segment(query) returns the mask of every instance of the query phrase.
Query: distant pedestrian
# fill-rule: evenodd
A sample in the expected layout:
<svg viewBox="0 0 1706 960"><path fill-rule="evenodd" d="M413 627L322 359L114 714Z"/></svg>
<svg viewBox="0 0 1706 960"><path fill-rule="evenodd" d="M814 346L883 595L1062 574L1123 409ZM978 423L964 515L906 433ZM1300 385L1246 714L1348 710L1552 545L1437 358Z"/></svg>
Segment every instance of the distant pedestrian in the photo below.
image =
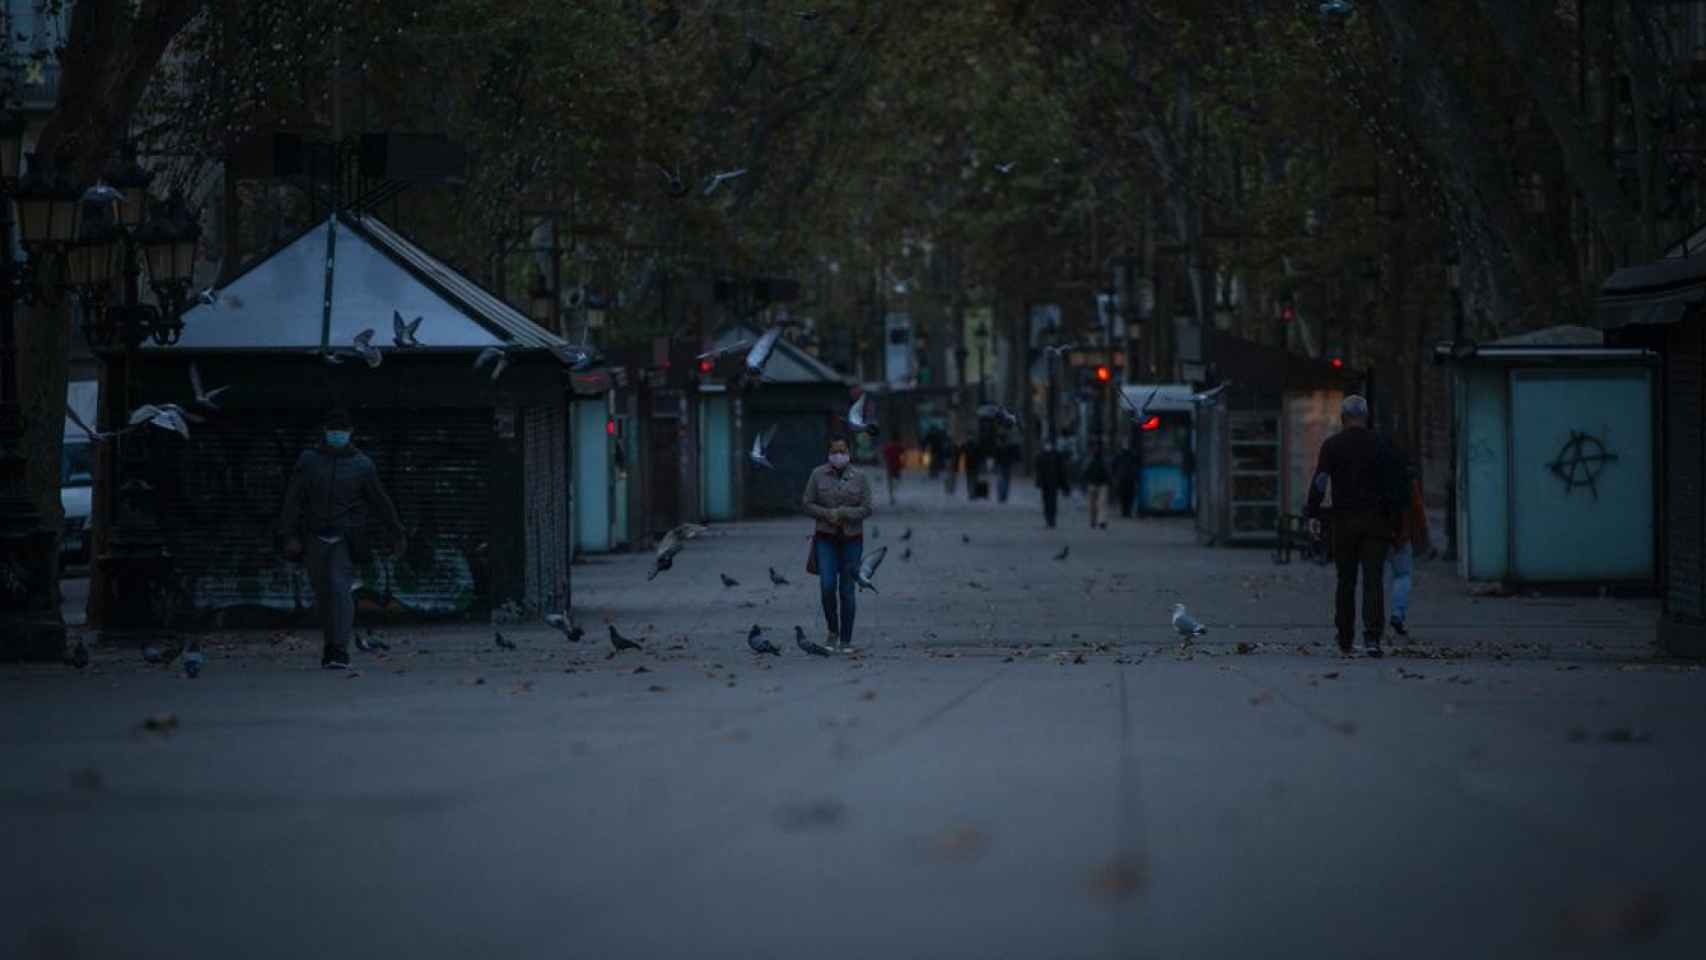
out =
<svg viewBox="0 0 1706 960"><path fill-rule="evenodd" d="M955 442L951 438L944 441L944 482L946 495L953 496L956 490L959 472L959 462L962 452L960 445Z"/></svg>
<svg viewBox="0 0 1706 960"><path fill-rule="evenodd" d="M1045 522L1048 528L1055 528L1058 503L1058 496L1064 474L1061 454L1055 450L1053 442L1045 441L1035 461L1035 476L1037 485L1041 495Z"/></svg>
<svg viewBox="0 0 1706 960"><path fill-rule="evenodd" d="M1390 625L1397 636L1407 637L1407 615L1412 587L1413 562L1417 554L1427 555L1431 546L1420 481L1411 468L1409 474L1411 495L1397 528L1396 539L1387 557L1386 565L1392 579L1392 596Z"/></svg>
<svg viewBox="0 0 1706 960"><path fill-rule="evenodd" d="M946 433L939 427L932 427L925 436L924 445L929 454L929 479L934 480L938 478L947 456L946 443Z"/></svg>
<svg viewBox="0 0 1706 960"><path fill-rule="evenodd" d="M1114 458L1110 466L1113 482L1113 489L1119 505L1120 513L1123 518L1132 518L1137 490L1138 463L1131 438L1128 436L1122 443L1120 451Z"/></svg>
<svg viewBox="0 0 1706 960"><path fill-rule="evenodd" d="M398 554L406 551L406 536L394 505L381 486L374 462L350 443L353 427L348 411L333 410L324 419L321 443L301 453L286 491L282 521L287 557L302 558L306 541L306 564L323 636L322 667L329 669L347 669L354 622L354 602L351 592L355 566L368 560L371 554L366 532L369 510L376 510L393 536Z"/></svg>
<svg viewBox="0 0 1706 960"><path fill-rule="evenodd" d="M998 444L995 452L997 497L999 503L1007 502L1010 492L1012 469L1021 460L1022 453L1017 442L1009 438L1003 438Z"/></svg>
<svg viewBox="0 0 1706 960"><path fill-rule="evenodd" d="M820 582L821 602L828 632L827 645L845 651L851 649L856 606L856 578L862 559L862 522L873 513L871 488L862 472L851 465L847 439L835 436L829 443L828 462L815 468L808 479L803 498L804 511L814 518L813 559Z"/></svg>
<svg viewBox="0 0 1706 960"><path fill-rule="evenodd" d="M896 438L891 437L883 447L882 452L885 468L888 498L891 506L896 504L896 489L899 483L904 462L905 449Z"/></svg>
<svg viewBox="0 0 1706 960"><path fill-rule="evenodd" d="M1107 527L1107 521L1102 518L1103 506L1106 500L1111 478L1109 468L1104 456L1102 444L1098 441L1092 443L1090 454L1082 479L1087 492L1088 500L1090 527L1094 529Z"/></svg>
<svg viewBox="0 0 1706 960"><path fill-rule="evenodd" d="M1348 655L1353 651L1356 623L1356 595L1359 573L1362 579L1362 621L1367 655L1379 657L1384 624L1383 567L1394 537L1398 509L1388 504L1381 487L1381 474L1388 457L1386 443L1370 428L1367 400L1355 394L1346 396L1341 405L1342 430L1323 442L1304 512L1314 533L1319 536L1321 504L1330 487L1332 496L1331 535L1337 578L1335 621L1339 651Z"/></svg>

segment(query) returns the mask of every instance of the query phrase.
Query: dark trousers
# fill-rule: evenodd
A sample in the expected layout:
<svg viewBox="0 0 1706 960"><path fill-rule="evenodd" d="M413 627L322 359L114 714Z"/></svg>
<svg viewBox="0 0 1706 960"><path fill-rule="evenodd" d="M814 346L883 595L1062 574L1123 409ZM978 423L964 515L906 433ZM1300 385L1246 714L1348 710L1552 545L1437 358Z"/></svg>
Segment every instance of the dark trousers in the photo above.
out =
<svg viewBox="0 0 1706 960"><path fill-rule="evenodd" d="M354 576L348 541L343 538L329 545L318 536L310 535L306 540L306 567L315 598L315 605L323 636L323 652L340 654L347 657L350 641L353 634L354 602L350 589Z"/></svg>
<svg viewBox="0 0 1706 960"><path fill-rule="evenodd" d="M1385 560L1393 539L1392 522L1377 510L1333 514L1331 534L1337 577L1335 620L1338 642L1347 647L1354 641L1356 622L1356 592L1359 573L1362 579L1362 611L1364 635L1369 641L1379 642L1385 625L1383 571Z"/></svg>
<svg viewBox="0 0 1706 960"><path fill-rule="evenodd" d="M1046 525L1051 528L1055 527L1058 502L1058 489L1051 486L1041 487L1041 494Z"/></svg>
<svg viewBox="0 0 1706 960"><path fill-rule="evenodd" d="M1136 484L1132 481L1122 481L1116 487L1121 516L1125 518L1132 518L1136 493Z"/></svg>
<svg viewBox="0 0 1706 960"><path fill-rule="evenodd" d="M862 560L862 539L853 539L842 542L819 537L815 542L817 566L820 581L821 601L828 631L837 634L843 647L850 643L855 620L857 583L855 577Z"/></svg>

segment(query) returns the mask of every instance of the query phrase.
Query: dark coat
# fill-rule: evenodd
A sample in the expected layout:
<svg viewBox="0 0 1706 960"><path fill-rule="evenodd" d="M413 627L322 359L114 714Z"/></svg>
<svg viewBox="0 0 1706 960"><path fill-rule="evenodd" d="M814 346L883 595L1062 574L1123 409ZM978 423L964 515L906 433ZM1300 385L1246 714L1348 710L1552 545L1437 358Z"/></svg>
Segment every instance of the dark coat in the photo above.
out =
<svg viewBox="0 0 1706 960"><path fill-rule="evenodd" d="M370 508L378 511L381 518L394 535L403 534L403 526L394 506L380 483L375 466L370 458L352 445L336 449L323 446L303 451L296 464L285 495L282 524L285 535L300 538L313 535L332 534L343 536L349 545L352 561L361 562L369 555L366 530Z"/></svg>

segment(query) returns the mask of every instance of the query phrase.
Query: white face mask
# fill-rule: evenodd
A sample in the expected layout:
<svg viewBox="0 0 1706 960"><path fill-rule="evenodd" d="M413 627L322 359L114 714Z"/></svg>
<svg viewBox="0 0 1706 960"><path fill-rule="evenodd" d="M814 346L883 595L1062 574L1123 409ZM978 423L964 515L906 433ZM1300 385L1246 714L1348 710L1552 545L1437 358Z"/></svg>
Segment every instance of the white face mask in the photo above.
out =
<svg viewBox="0 0 1706 960"><path fill-rule="evenodd" d="M831 465L837 469L841 469L846 467L850 460L849 455L845 453L831 453L828 458Z"/></svg>

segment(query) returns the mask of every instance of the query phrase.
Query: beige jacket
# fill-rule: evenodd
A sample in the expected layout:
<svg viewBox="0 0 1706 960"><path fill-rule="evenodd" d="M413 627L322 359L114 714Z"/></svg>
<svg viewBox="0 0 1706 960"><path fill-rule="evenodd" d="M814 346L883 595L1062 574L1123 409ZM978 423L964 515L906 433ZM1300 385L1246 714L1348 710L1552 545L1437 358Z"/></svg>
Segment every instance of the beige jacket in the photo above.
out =
<svg viewBox="0 0 1706 960"><path fill-rule="evenodd" d="M827 463L814 469L808 480L803 498L803 509L816 520L816 532L828 534L840 534L846 537L862 537L862 520L872 514L872 498L870 486L863 473L851 464L838 473ZM834 515L839 509L841 516Z"/></svg>

